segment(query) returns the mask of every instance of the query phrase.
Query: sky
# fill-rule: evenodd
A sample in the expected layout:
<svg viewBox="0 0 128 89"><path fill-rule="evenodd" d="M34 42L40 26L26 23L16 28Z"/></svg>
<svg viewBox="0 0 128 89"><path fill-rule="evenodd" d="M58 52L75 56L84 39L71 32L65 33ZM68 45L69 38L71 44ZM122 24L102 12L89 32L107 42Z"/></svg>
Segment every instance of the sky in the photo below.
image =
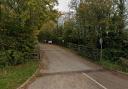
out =
<svg viewBox="0 0 128 89"><path fill-rule="evenodd" d="M59 2L58 6L55 6L55 9L58 9L58 11L65 12L69 12L69 3L72 1L70 0L58 0L58 4ZM128 0L126 0L126 7L128 11Z"/></svg>
<svg viewBox="0 0 128 89"><path fill-rule="evenodd" d="M69 11L69 7L68 6L71 1L72 0L58 0L59 5L57 6L55 6L55 8L62 12L68 12ZM128 0L126 0L127 4L126 5L127 10L128 8Z"/></svg>
<svg viewBox="0 0 128 89"><path fill-rule="evenodd" d="M69 11L69 7L68 6L71 0L58 0L59 5L54 8L57 8L59 11L64 12L68 12Z"/></svg>

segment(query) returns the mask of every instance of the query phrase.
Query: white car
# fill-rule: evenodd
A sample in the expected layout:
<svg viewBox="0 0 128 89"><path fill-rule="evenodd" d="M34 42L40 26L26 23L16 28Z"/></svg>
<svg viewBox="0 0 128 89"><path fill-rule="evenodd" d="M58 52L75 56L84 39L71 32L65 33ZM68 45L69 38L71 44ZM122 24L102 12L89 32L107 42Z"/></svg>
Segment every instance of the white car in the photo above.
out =
<svg viewBox="0 0 128 89"><path fill-rule="evenodd" d="M53 42L52 41L48 41L48 44L52 44Z"/></svg>

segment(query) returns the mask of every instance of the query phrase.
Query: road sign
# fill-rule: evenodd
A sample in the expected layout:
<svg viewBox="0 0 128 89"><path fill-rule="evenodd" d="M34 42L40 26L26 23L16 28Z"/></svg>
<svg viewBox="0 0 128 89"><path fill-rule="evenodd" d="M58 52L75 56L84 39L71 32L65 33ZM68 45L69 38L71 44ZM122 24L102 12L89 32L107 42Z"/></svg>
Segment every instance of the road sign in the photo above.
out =
<svg viewBox="0 0 128 89"><path fill-rule="evenodd" d="M101 37L99 41L100 43L101 46L103 43L103 39Z"/></svg>

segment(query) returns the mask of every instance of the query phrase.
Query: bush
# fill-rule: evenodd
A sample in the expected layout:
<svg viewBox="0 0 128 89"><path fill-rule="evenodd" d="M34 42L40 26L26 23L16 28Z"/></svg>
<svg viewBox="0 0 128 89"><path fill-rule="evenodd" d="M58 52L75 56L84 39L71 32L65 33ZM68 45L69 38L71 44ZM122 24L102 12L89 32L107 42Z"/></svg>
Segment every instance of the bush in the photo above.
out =
<svg viewBox="0 0 128 89"><path fill-rule="evenodd" d="M8 65L8 58L6 52L1 52L0 50L0 68L2 67L6 67L4 66Z"/></svg>
<svg viewBox="0 0 128 89"><path fill-rule="evenodd" d="M11 65L15 65L20 64L25 62L24 55L24 54L18 51L14 50L7 50L3 52L0 52L0 67L3 67Z"/></svg>

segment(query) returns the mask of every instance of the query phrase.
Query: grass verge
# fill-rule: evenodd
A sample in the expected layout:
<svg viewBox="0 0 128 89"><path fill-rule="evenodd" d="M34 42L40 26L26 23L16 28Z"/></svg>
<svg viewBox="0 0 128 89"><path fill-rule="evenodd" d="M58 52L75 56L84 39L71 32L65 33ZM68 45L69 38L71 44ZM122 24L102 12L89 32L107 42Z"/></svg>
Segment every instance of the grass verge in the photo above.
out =
<svg viewBox="0 0 128 89"><path fill-rule="evenodd" d="M128 75L128 67L127 67L116 62L115 63L110 61L111 60L106 60L104 59L100 61L98 60L94 60L86 56L85 54L70 48L67 49L71 49L69 50L76 54L81 56L81 57L85 58L89 61L97 64L100 65L106 69L120 72L120 73L124 73L124 74Z"/></svg>
<svg viewBox="0 0 128 89"><path fill-rule="evenodd" d="M97 63L99 63L99 64L103 66L103 67L107 69L114 70L126 73L127 75L128 73L128 68L125 66L123 66L117 63L114 63L108 60L103 60Z"/></svg>
<svg viewBox="0 0 128 89"><path fill-rule="evenodd" d="M28 63L16 66L7 67L3 69L0 69L0 89L15 89L21 85L23 83L30 77L34 74L32 73L36 73L35 72L38 67L38 62L36 61L30 61L32 62L28 62Z"/></svg>

